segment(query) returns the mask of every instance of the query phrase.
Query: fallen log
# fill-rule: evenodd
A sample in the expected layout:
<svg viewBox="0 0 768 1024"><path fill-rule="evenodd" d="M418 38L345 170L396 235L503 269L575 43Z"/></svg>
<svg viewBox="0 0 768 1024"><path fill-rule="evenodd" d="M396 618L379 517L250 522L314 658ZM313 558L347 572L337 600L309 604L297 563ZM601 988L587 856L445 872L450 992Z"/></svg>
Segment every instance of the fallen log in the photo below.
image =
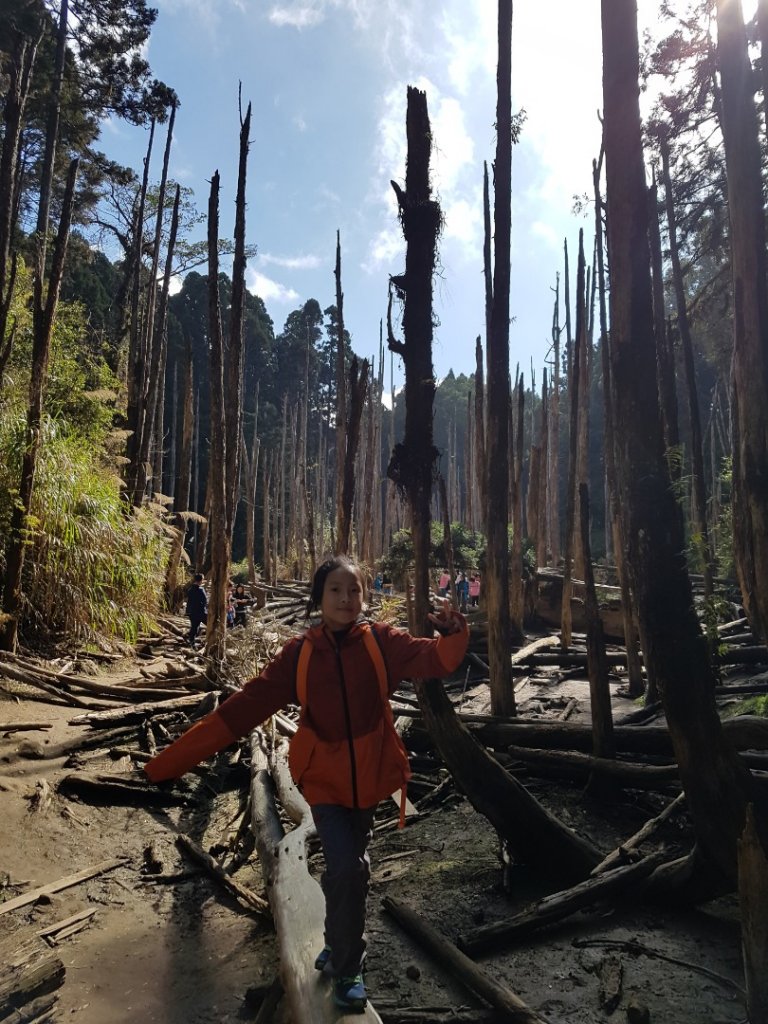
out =
<svg viewBox="0 0 768 1024"><path fill-rule="evenodd" d="M127 862L126 857L104 861L75 873L64 877L13 898L0 904L0 916L36 901L42 896L46 896L69 888L119 867L124 866Z"/></svg>
<svg viewBox="0 0 768 1024"><path fill-rule="evenodd" d="M609 896L615 896L629 890L636 896L641 889L637 883L649 876L664 860L662 852L656 852L635 863L606 872L596 878L591 878L571 888L545 897L511 918L473 929L459 936L458 946L473 957L520 940L538 929L562 920L580 910L593 905Z"/></svg>
<svg viewBox="0 0 768 1024"><path fill-rule="evenodd" d="M97 913L97 908L86 908L37 932L38 936L46 940L50 945L54 946L63 939L77 933L88 925L90 921Z"/></svg>
<svg viewBox="0 0 768 1024"><path fill-rule="evenodd" d="M190 798L166 789L158 788L139 778L127 778L116 775L76 772L61 779L58 785L58 791L65 795L76 795L87 800L122 805L140 803L153 806L189 806Z"/></svg>
<svg viewBox="0 0 768 1024"><path fill-rule="evenodd" d="M52 723L12 723L8 724L0 724L0 733L10 733L22 731L44 731L52 728Z"/></svg>
<svg viewBox="0 0 768 1024"><path fill-rule="evenodd" d="M306 843L315 832L308 805L298 791L292 792L286 780L287 774L281 772L284 804L290 816L299 815L300 824L286 835L275 807L273 780L269 770L263 733L257 729L251 736L252 773L251 796L253 828L280 949L280 972L292 1020L296 1024L330 1024L339 1020L339 1010L334 1006L329 981L313 969L314 958L325 942L323 936L325 911L324 898L319 885L308 872ZM370 1000L363 1013L355 1016L358 1021L382 1023Z"/></svg>
<svg viewBox="0 0 768 1024"><path fill-rule="evenodd" d="M456 979L502 1014L502 1019L517 1024L545 1024L545 1019L524 1003L513 991L492 978L484 969L475 963L436 929L403 903L386 896L382 902L383 906L408 933L419 941L449 972Z"/></svg>
<svg viewBox="0 0 768 1024"><path fill-rule="evenodd" d="M225 889L240 900L250 909L255 911L260 915L270 915L270 908L267 902L251 890L226 874L211 855L204 851L188 835L180 834L176 837L176 842L180 849L186 853Z"/></svg>
<svg viewBox="0 0 768 1024"><path fill-rule="evenodd" d="M0 954L0 1021L18 1020L31 1020L26 1014L29 1002L48 996L63 984L65 973L64 963L52 950L36 937L24 942L14 950L6 944ZM43 1013L43 1005L36 1003L32 1009Z"/></svg>
<svg viewBox="0 0 768 1024"><path fill-rule="evenodd" d="M512 760L523 763L539 776L587 781L593 776L598 779L605 780L623 788L646 790L657 790L680 785L679 770L676 764L666 765L652 765L595 757L584 753L569 751L557 751L517 746L509 746L506 751Z"/></svg>
<svg viewBox="0 0 768 1024"><path fill-rule="evenodd" d="M20 758L38 760L51 760L67 756L81 750L88 750L99 747L108 747L116 741L126 739L135 735L135 726L117 728L102 732L96 732L79 736L53 745L47 746L29 741L22 742L13 754L5 755L0 759L6 763L11 763Z"/></svg>
<svg viewBox="0 0 768 1024"><path fill-rule="evenodd" d="M482 716L471 716L468 720L470 729L475 737L487 746L505 749L511 745L552 749L567 749L590 752L592 748L592 734L590 726L577 723L515 720L509 721L485 719L487 725L472 724L471 717L476 720ZM628 726L616 725L614 732L617 751L672 756L672 742L666 726ZM723 720L722 727L730 742L737 750L768 750L768 719L757 716L737 716Z"/></svg>
<svg viewBox="0 0 768 1024"><path fill-rule="evenodd" d="M118 723L125 724L141 722L146 717L155 714L165 714L197 707L201 701L207 700L207 696L196 693L179 697L177 693L172 698L125 707L111 708L79 715L69 720L70 725L87 724L94 728L101 728Z"/></svg>

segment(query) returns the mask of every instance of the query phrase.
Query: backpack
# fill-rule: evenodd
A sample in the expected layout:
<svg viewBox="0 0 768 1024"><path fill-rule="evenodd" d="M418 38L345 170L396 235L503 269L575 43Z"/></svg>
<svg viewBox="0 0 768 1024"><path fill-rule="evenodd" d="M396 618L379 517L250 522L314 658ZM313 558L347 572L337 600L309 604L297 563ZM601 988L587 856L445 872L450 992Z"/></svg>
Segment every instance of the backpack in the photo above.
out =
<svg viewBox="0 0 768 1024"><path fill-rule="evenodd" d="M402 786L400 788L400 813L399 828L404 827L407 796L407 789L406 785L410 772L407 766L407 754L400 738L395 729L392 710L389 699L388 674L379 642L369 624L365 623L361 625L363 632L362 639L367 653L373 664L379 684L381 699L385 738L391 746L393 742L397 752L395 756L405 757ZM314 649L310 638L305 634L300 647L296 673L296 692L299 705L303 707L306 703L307 695L307 683L309 662ZM305 725L299 727L307 733L311 733L316 745L321 744L310 728Z"/></svg>

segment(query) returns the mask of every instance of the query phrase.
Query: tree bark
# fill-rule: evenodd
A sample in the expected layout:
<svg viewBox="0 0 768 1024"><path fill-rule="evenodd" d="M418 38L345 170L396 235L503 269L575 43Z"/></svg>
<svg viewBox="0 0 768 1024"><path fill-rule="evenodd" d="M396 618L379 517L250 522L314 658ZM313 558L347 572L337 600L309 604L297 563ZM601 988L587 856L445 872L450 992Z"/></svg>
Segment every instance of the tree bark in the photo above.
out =
<svg viewBox="0 0 768 1024"><path fill-rule="evenodd" d="M488 367L487 392L488 409L486 442L487 566L483 581L489 626L489 658L491 705L496 714L514 714L515 706L509 658L512 633L509 602L509 563L507 525L509 520L509 334L512 134L511 125L511 74L512 0L499 0L498 19L497 111L496 116L497 140L494 168L494 247L493 296L487 354ZM518 585L519 566L514 565L515 585Z"/></svg>

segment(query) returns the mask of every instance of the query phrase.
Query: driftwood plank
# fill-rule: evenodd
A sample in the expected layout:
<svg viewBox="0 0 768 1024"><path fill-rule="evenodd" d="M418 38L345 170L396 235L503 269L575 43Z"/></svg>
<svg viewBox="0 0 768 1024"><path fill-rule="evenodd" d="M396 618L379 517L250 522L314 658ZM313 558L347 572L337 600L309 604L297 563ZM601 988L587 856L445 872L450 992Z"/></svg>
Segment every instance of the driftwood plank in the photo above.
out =
<svg viewBox="0 0 768 1024"><path fill-rule="evenodd" d="M37 888L0 904L0 916L36 901L39 897L51 894L73 886L126 864L127 858L119 858L112 860L106 860L83 870Z"/></svg>
<svg viewBox="0 0 768 1024"><path fill-rule="evenodd" d="M543 1024L545 1019L529 1007L510 989L491 978L488 973L475 963L409 907L387 896L382 902L384 907L410 935L414 937L449 970L451 974L502 1014L504 1019L515 1024Z"/></svg>

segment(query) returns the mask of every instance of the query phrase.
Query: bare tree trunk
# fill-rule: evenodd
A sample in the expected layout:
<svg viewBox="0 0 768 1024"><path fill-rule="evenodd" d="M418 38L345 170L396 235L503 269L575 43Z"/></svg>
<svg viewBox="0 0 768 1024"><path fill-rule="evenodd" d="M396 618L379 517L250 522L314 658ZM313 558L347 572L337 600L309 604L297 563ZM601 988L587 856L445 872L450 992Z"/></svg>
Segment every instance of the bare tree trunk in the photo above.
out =
<svg viewBox="0 0 768 1024"><path fill-rule="evenodd" d="M700 540L705 597L711 598L713 593L714 562L707 521L707 500L704 473L703 441L695 374L693 346L687 309L684 282L678 247L677 225L669 162L669 149L667 140L662 136L660 142L665 192L668 238L678 317L678 328L682 345L690 432L693 499L692 504L692 521L694 529Z"/></svg>
<svg viewBox="0 0 768 1024"><path fill-rule="evenodd" d="M336 480L335 493L336 515L336 553L346 553L348 542L342 543L344 514L343 497L345 474L345 460L347 421L347 407L343 297L341 278L341 259L340 232L337 230L336 262L335 266L337 321L336 372Z"/></svg>
<svg viewBox="0 0 768 1024"><path fill-rule="evenodd" d="M211 557L211 582L206 629L206 654L218 662L223 661L226 629L227 590L230 558L230 534L227 522L226 488L227 484L227 447L224 388L225 358L220 306L218 246L219 232L219 196L220 178L217 170L212 177L208 213L208 263L211 441L208 476L211 493L211 510L209 530Z"/></svg>
<svg viewBox="0 0 768 1024"><path fill-rule="evenodd" d="M405 307L403 319L405 343L397 342L389 328L390 344L405 358L406 429L403 442L396 447L389 471L409 496L415 552L415 600L414 629L419 635L426 630L427 620L430 493L435 453L432 441L432 403L434 395L432 372L432 278L440 213L438 204L431 199L429 180L430 127L424 92L408 88L408 155L405 193L396 185L403 229L407 242ZM571 877L584 877L600 858L595 851L562 826L501 768L459 721L439 679L416 680L416 691L428 730L458 784L479 811L487 816L520 857ZM502 16L511 22L511 2L501 1Z"/></svg>
<svg viewBox="0 0 768 1024"><path fill-rule="evenodd" d="M184 514L189 508L191 476L191 460L193 429L193 366L191 346L188 340L187 344L184 389L184 401L182 417L182 435L178 477L175 488L173 525L177 531L172 541L166 576L166 603L169 608L173 609L178 582L178 569L186 532L186 518Z"/></svg>
<svg viewBox="0 0 768 1024"><path fill-rule="evenodd" d="M350 405L344 440L344 467L341 510L341 517L338 523L340 532L337 538L336 553L347 553L350 547L352 515L355 493L355 478L354 469L360 435L360 427L368 381L369 365L366 359L360 365L355 355L350 368L350 378L347 390L350 397Z"/></svg>
<svg viewBox="0 0 768 1024"><path fill-rule="evenodd" d="M575 342L572 351L568 375L570 412L568 480L566 498L565 542L561 626L561 641L564 649L571 645L572 629L571 602L573 591L573 578L575 571L574 546L578 537L576 526L576 495L578 464L578 446L580 407L582 400L580 389L582 378L580 370L581 362L585 357L584 347L585 333L583 328L584 312L585 263L583 245L583 229L579 231L579 252L577 268L577 307Z"/></svg>
<svg viewBox="0 0 768 1024"><path fill-rule="evenodd" d="M511 114L511 64L512 0L500 0L498 9L497 142L494 166L494 257L493 300L488 343L488 412L486 446L486 483L487 509L486 522L488 562L484 580L489 629L489 669L492 713L499 715L514 715L515 705L510 659L512 631L509 602L509 562L507 528L509 517L509 316L511 217L511 167L512 145ZM513 572L520 572L516 564Z"/></svg>
<svg viewBox="0 0 768 1024"><path fill-rule="evenodd" d="M267 453L263 463L263 518L262 522L263 544L263 576L264 580L271 583L274 579L273 574L271 554L270 519L271 487L271 467L273 459L273 453Z"/></svg>
<svg viewBox="0 0 768 1024"><path fill-rule="evenodd" d="M258 433L258 421L260 380L256 385L255 405L253 423L253 428L251 444L249 448L245 438L245 423L241 424L242 457L244 462L245 476L246 538L246 554L249 581L252 585L256 579L255 554L255 521L256 501L260 448L260 441Z"/></svg>
<svg viewBox="0 0 768 1024"><path fill-rule="evenodd" d="M523 637L524 599L523 568L523 505L522 480L524 445L524 418L525 402L524 379L521 373L518 382L516 403L510 405L511 414L516 409L516 429L508 431L511 444L512 477L511 496L512 548L509 571L510 578L508 586L509 598L508 604L510 617L510 642L522 643ZM511 686L513 709L514 714L514 690Z"/></svg>
<svg viewBox="0 0 768 1024"><path fill-rule="evenodd" d="M225 503L225 525L231 546L240 489L240 444L242 413L243 367L243 334L245 299L245 274L246 264L245 241L245 227L247 164L250 142L251 106L250 102L241 123L239 146L239 161L234 234L234 248L229 327L229 341L224 354L225 359L223 380L226 391L226 402L223 409L226 440Z"/></svg>
<svg viewBox="0 0 768 1024"><path fill-rule="evenodd" d="M748 798L753 788L749 773L725 739L715 705L713 674L696 617L684 553L682 532L663 452L653 338L653 316L648 239L648 208L639 113L637 14L635 0L602 0L603 86L611 290L611 356L621 513L624 518L629 567L643 635L645 660L658 681L681 778L694 822L697 841L694 875L688 892L720 885L733 886L736 880L736 842L743 829Z"/></svg>
<svg viewBox="0 0 768 1024"><path fill-rule="evenodd" d="M579 485L579 511L581 522L580 538L584 548L583 553L585 593L585 616L587 624L587 647L590 694L590 705L593 735L593 756L603 758L615 758L615 744L613 734L613 723L604 637L596 593L589 540L589 505L588 488L584 483Z"/></svg>
<svg viewBox="0 0 768 1024"><path fill-rule="evenodd" d="M560 416L561 368L560 338L562 329L559 324L559 276L558 274L553 320L552 337L554 352L554 365L551 410L549 477L549 533L552 565L557 567L560 557L560 493L559 470Z"/></svg>

